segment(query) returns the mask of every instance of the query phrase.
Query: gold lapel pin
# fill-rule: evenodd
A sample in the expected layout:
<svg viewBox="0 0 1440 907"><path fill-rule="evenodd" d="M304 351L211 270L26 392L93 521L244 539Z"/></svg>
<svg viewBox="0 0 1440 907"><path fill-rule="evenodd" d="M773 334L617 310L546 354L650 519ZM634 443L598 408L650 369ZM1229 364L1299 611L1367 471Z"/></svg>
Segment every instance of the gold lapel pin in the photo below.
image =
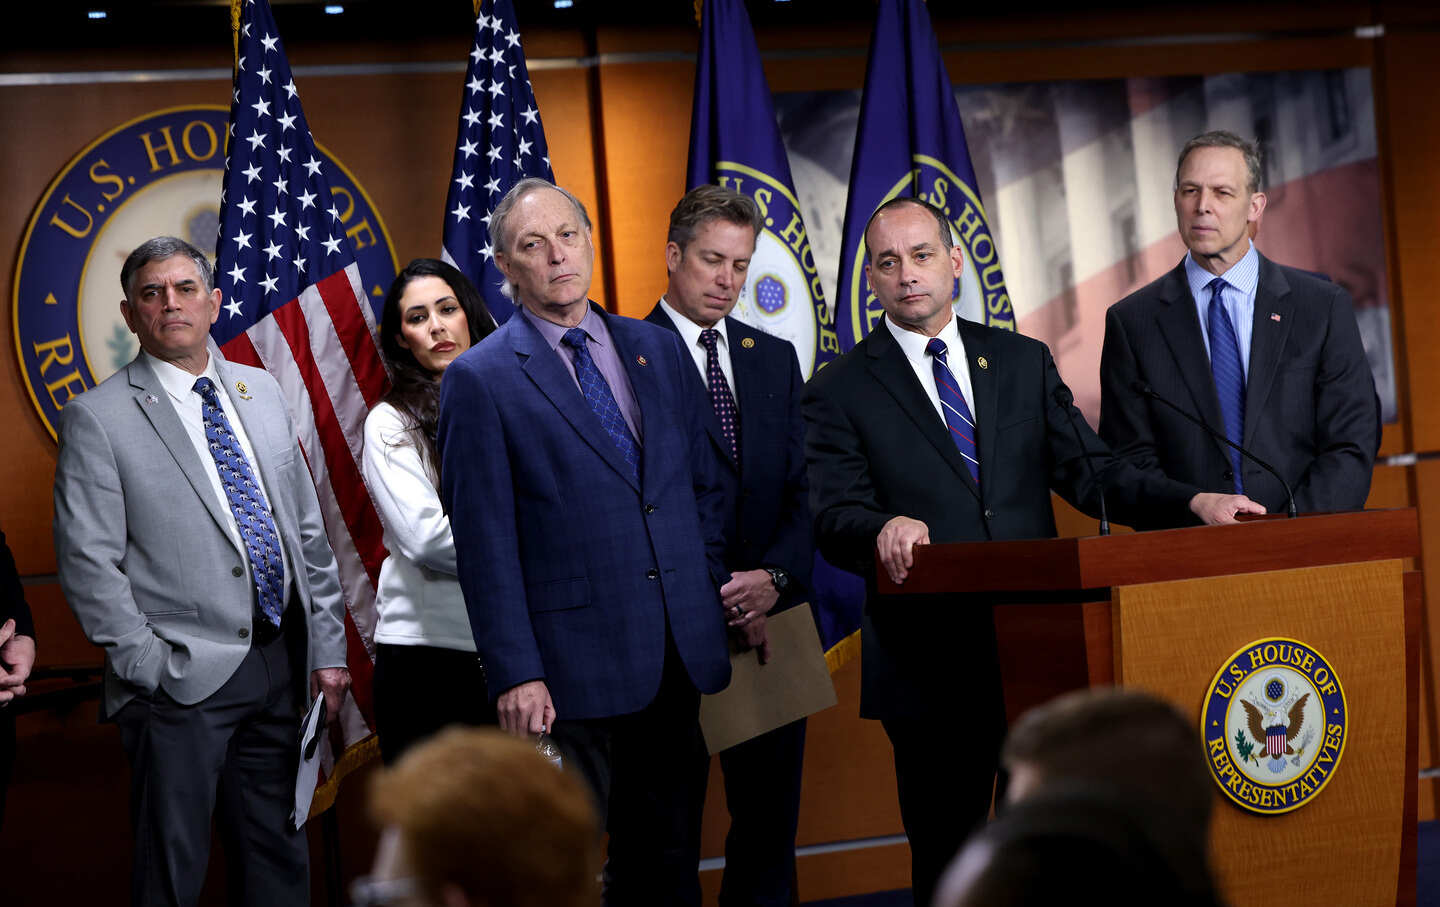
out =
<svg viewBox="0 0 1440 907"><path fill-rule="evenodd" d="M636 360L638 364L643 367L648 365L648 361L646 357L642 355L637 355Z"/></svg>
<svg viewBox="0 0 1440 907"><path fill-rule="evenodd" d="M741 347L748 349L755 347L755 340L751 337L746 337L741 340Z"/></svg>
<svg viewBox="0 0 1440 907"><path fill-rule="evenodd" d="M248 394L248 387L244 381L237 381L234 386L236 390L240 395L242 399L247 400L253 399L253 395Z"/></svg>
<svg viewBox="0 0 1440 907"><path fill-rule="evenodd" d="M977 358L977 363L979 367L983 370L988 369L988 361L985 356L981 356Z"/></svg>

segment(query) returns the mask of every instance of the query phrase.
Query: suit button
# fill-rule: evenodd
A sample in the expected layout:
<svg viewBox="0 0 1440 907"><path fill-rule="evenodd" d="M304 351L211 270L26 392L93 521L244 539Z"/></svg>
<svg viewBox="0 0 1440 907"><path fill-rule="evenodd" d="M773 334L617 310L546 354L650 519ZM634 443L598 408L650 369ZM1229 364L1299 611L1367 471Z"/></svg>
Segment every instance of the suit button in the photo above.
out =
<svg viewBox="0 0 1440 907"><path fill-rule="evenodd" d="M986 509L983 515L985 519L993 519L995 515L992 509Z"/></svg>
<svg viewBox="0 0 1440 907"><path fill-rule="evenodd" d="M653 581L659 579L659 572L656 568L651 568L646 571L646 578Z"/></svg>
<svg viewBox="0 0 1440 907"><path fill-rule="evenodd" d="M655 505L648 503L643 507L643 512L648 515L649 514L653 514L657 509Z"/></svg>
<svg viewBox="0 0 1440 907"><path fill-rule="evenodd" d="M243 628L238 631L239 638L244 639L248 638L250 630Z"/></svg>
<svg viewBox="0 0 1440 907"><path fill-rule="evenodd" d="M241 577L244 572L243 568L240 566L233 566L232 569L232 576L237 577Z"/></svg>
<svg viewBox="0 0 1440 907"><path fill-rule="evenodd" d="M1232 469L1226 469L1222 476L1223 479L1229 481L1234 479L1234 473Z"/></svg>

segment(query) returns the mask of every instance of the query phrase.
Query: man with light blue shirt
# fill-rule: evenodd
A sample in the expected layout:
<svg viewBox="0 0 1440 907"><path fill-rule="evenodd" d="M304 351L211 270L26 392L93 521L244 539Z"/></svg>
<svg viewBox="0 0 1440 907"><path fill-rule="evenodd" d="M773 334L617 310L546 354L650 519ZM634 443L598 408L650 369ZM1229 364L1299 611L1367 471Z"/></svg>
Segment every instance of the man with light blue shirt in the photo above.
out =
<svg viewBox="0 0 1440 907"><path fill-rule="evenodd" d="M1178 267L1109 309L1101 365L1102 400L1100 434L1117 456L1169 485L1139 529L1234 521L1236 514L1284 510L1287 494L1274 476L1160 402L1135 390L1143 384L1273 466L1290 486L1300 512L1362 509L1367 498L1379 431L1375 392L1348 292L1313 274L1273 263L1257 252L1249 235L1265 209L1266 197L1260 189L1260 160L1255 146L1228 132L1214 130L1191 139L1179 154L1174 199L1179 232L1189 251Z"/></svg>

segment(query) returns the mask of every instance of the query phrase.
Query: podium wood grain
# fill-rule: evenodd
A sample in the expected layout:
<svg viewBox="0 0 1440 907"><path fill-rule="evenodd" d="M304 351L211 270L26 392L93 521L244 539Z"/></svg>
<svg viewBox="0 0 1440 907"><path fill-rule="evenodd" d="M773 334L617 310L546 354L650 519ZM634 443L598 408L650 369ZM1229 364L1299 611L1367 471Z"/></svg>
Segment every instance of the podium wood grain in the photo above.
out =
<svg viewBox="0 0 1440 907"><path fill-rule="evenodd" d="M1116 588L1113 609L1115 678L1119 684L1160 694L1198 722L1209 681L1236 651L1260 637L1284 636L1304 641L1329 660L1344 689L1348 711L1343 754L1328 785L1300 808L1281 815L1259 816L1240 809L1217 792L1211 844L1215 868L1229 902L1239 904L1283 894L1285 902L1378 905L1396 904L1405 811L1407 722L1405 602L1401 559L1124 586Z"/></svg>

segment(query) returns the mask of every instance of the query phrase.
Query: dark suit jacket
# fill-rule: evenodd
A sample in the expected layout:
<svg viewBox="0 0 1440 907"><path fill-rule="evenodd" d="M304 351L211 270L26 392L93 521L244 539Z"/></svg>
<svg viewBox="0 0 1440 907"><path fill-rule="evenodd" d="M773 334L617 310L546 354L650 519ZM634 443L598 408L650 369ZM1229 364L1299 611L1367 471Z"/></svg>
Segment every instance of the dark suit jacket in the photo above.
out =
<svg viewBox="0 0 1440 907"><path fill-rule="evenodd" d="M949 434L887 326L878 325L854 349L813 376L802 404L808 425L806 445L817 545L830 563L865 575L872 588L862 624L862 717L912 717L958 721L972 702L995 704L1000 696L990 605L953 596L877 598L873 593L875 541L884 524L898 514L926 522L933 543L1054 537L1051 488L1091 515L1098 513L1098 484L1086 466L1075 432L1053 395L1062 382L1046 345L1021 335L962 320L958 323L973 387L981 479L977 488ZM1093 462L1106 483L1111 516L1131 513L1141 492L1139 482L1122 481L1106 454L1098 453ZM1102 452L1103 447L1074 406L1069 408L1089 452Z"/></svg>
<svg viewBox="0 0 1440 907"><path fill-rule="evenodd" d="M716 589L728 576L721 565L723 496L697 404L699 379L675 335L639 321L602 314L622 359L641 412L642 468L638 484L554 350L525 317L514 317L447 368L440 394L438 443L441 459L441 496L450 517L456 545L459 577L492 697L528 680L545 680L560 720L606 717L637 711L653 699L660 685L668 629L695 686L707 694L723 688L730 678L726 631Z"/></svg>
<svg viewBox="0 0 1440 907"><path fill-rule="evenodd" d="M1247 380L1243 445L1279 471L1292 488L1300 512L1362 509L1367 498L1379 434L1379 414L1372 374L1365 357L1349 294L1341 287L1305 272L1275 264L1261 255ZM1130 388L1135 380L1143 381L1223 434L1223 423L1194 299L1186 281L1183 264L1109 309L1101 364L1102 399L1100 433L1118 456L1170 487L1166 499L1183 501L1180 507L1152 507L1142 514L1136 528L1159 528L1198 523L1186 505L1196 492L1233 492L1229 449L1163 405L1142 398ZM1247 460L1243 467L1245 493L1272 512L1285 512L1284 489L1269 473Z"/></svg>
<svg viewBox="0 0 1440 907"><path fill-rule="evenodd" d="M732 317L726 317L726 330L740 425L740 463L733 459L703 383L699 386L706 430L717 459L723 464L720 474L727 493L729 525L723 563L732 572L769 567L785 570L792 582L775 606L775 612L807 599L814 556L804 458L804 423L798 406L803 383L793 346ZM657 305L645 320L675 332L673 320Z"/></svg>
<svg viewBox="0 0 1440 907"><path fill-rule="evenodd" d="M0 531L0 625L12 618L16 621L15 635L23 635L35 638L35 632L31 614L24 596L23 588L13 555L5 541L5 535Z"/></svg>

